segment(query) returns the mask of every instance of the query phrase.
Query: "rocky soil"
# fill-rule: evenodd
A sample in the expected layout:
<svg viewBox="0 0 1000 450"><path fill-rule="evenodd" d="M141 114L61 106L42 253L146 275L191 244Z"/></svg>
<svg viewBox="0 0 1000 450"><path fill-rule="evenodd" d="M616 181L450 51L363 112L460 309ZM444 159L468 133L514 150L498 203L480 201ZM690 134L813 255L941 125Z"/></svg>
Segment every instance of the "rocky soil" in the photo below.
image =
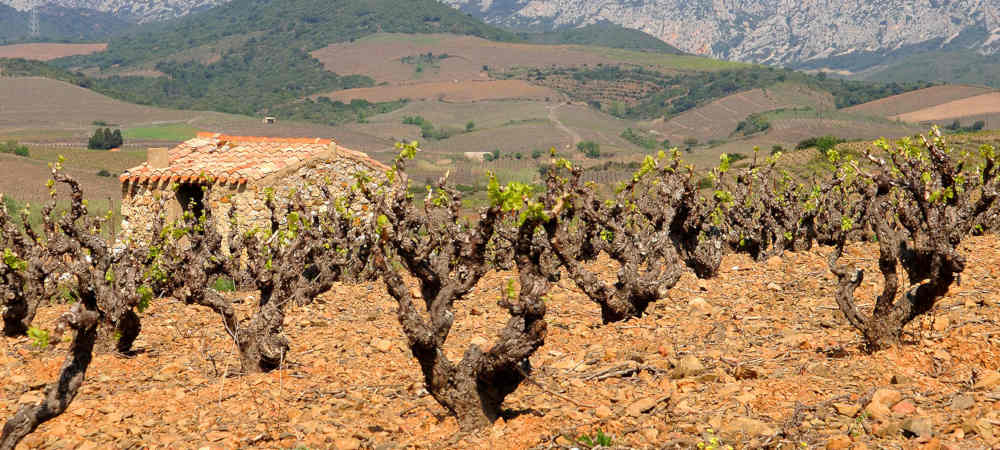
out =
<svg viewBox="0 0 1000 450"><path fill-rule="evenodd" d="M526 383L506 401L507 417L479 434L460 435L456 421L427 394L394 315L396 306L379 283L337 287L313 305L294 309L286 324L293 348L285 369L266 374L232 378L238 362L219 320L208 310L160 299L144 314L138 354L130 359L103 353L96 357L81 393L65 413L26 438L20 448L376 448L583 448L603 432L617 448L694 448L713 439L738 448L987 448L1000 446L1000 272L1000 240L980 236L962 246L970 261L961 281L932 313L910 326L907 345L874 355L862 353L858 336L841 317L832 300L833 278L825 263L826 248L756 263L741 255L727 257L719 278L701 282L689 274L643 318L602 327L598 309L566 279L552 291L549 306L549 337L532 360L535 384ZM36 401L61 364L66 344L40 352L24 338L3 340L0 355L0 416L9 417L21 402ZM470 342L487 346L506 318L496 301L511 272L490 273L458 310L448 354L457 359ZM858 294L870 299L879 288L873 246L854 246L848 254L870 272ZM47 307L35 323L48 329L65 306Z"/></svg>

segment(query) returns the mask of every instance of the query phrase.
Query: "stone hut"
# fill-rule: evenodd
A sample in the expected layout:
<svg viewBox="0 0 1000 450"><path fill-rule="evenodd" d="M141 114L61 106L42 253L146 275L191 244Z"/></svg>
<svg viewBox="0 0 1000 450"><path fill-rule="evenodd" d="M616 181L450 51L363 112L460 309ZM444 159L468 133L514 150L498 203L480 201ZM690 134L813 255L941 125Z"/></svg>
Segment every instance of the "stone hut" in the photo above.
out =
<svg viewBox="0 0 1000 450"><path fill-rule="evenodd" d="M233 136L211 133L199 133L197 137L172 148L149 149L147 162L124 172L119 178L122 188L122 236L141 240L151 232L153 220L159 212L160 198L166 198L165 208L168 221L177 220L186 210L200 215L204 208L210 208L216 218L227 218L231 208L236 208L237 225L246 230L269 225L270 213L265 207L266 191L274 192L276 208L284 208L291 192L300 192L306 201L314 200L317 207L322 211L322 196L318 186L324 184L334 191L346 188L356 181L355 174L362 170L376 177L389 168L362 153L342 147L329 139L309 138L303 139ZM218 220L218 225L223 233L229 232L229 220Z"/></svg>

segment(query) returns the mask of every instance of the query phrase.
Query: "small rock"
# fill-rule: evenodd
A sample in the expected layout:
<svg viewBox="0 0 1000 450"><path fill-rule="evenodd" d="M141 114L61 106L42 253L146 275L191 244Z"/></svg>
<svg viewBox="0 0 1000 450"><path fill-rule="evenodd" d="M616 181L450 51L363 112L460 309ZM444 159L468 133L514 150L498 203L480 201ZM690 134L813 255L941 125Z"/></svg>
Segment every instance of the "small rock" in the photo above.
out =
<svg viewBox="0 0 1000 450"><path fill-rule="evenodd" d="M373 338L370 345L380 352L387 352L392 349L392 343L387 340L379 338Z"/></svg>
<svg viewBox="0 0 1000 450"><path fill-rule="evenodd" d="M829 440L825 446L826 450L841 450L848 449L852 446L852 441L850 437L843 435L837 436Z"/></svg>
<svg viewBox="0 0 1000 450"><path fill-rule="evenodd" d="M771 282L766 285L767 290L778 291L782 291L782 287L776 283L772 282Z"/></svg>
<svg viewBox="0 0 1000 450"><path fill-rule="evenodd" d="M602 405L595 408L595 415L599 418L606 418L610 417L613 413L611 409L608 406Z"/></svg>
<svg viewBox="0 0 1000 450"><path fill-rule="evenodd" d="M708 281L703 279L698 278L697 284L698 288L702 291L708 291L710 286Z"/></svg>
<svg viewBox="0 0 1000 450"><path fill-rule="evenodd" d="M704 370L704 367L698 359L698 358L692 355L686 355L679 360L671 374L671 378L683 378L696 376Z"/></svg>
<svg viewBox="0 0 1000 450"><path fill-rule="evenodd" d="M937 438L933 438L928 441L922 445L916 448L916 450L941 450L943 447L941 440Z"/></svg>
<svg viewBox="0 0 1000 450"><path fill-rule="evenodd" d="M29 403L32 404L36 404L42 401L44 397L41 392L35 391L29 391L19 397L18 403L25 404Z"/></svg>
<svg viewBox="0 0 1000 450"><path fill-rule="evenodd" d="M872 426L872 430L875 435L881 438L888 439L898 437L901 431L901 425L897 422L886 422L884 423L880 423Z"/></svg>
<svg viewBox="0 0 1000 450"><path fill-rule="evenodd" d="M355 438L351 437L345 438L339 438L334 441L334 447L338 450L358 450L361 446L361 441Z"/></svg>
<svg viewBox="0 0 1000 450"><path fill-rule="evenodd" d="M923 437L930 437L933 433L931 425L927 419L920 417L913 417L908 419L903 423L902 428L904 431L912 436Z"/></svg>
<svg viewBox="0 0 1000 450"><path fill-rule="evenodd" d="M966 410L972 408L975 404L975 400L972 395L958 395L953 398L950 407L955 410Z"/></svg>
<svg viewBox="0 0 1000 450"><path fill-rule="evenodd" d="M657 351L660 355L664 357L668 357L674 354L673 348L667 345L660 345L657 350Z"/></svg>
<svg viewBox="0 0 1000 450"><path fill-rule="evenodd" d="M475 336L477 337L472 338L470 342L470 343L479 347L485 350L488 345L489 345L489 341L486 339L480 336Z"/></svg>
<svg viewBox="0 0 1000 450"><path fill-rule="evenodd" d="M646 428L642 431L642 435L647 439L652 442L656 442L659 435L659 431L655 428L649 427L651 428Z"/></svg>
<svg viewBox="0 0 1000 450"><path fill-rule="evenodd" d="M892 413L903 416L908 416L916 412L916 408L912 401L908 400L902 400L894 405L891 409Z"/></svg>
<svg viewBox="0 0 1000 450"><path fill-rule="evenodd" d="M782 338L780 342L784 345L795 348L800 348L804 346L813 339L812 338L811 335L804 333L794 333L796 334L791 334Z"/></svg>
<svg viewBox="0 0 1000 450"><path fill-rule="evenodd" d="M767 424L759 420L747 417L738 417L722 425L719 430L720 436L727 441L738 441L744 437L772 436L777 432Z"/></svg>
<svg viewBox="0 0 1000 450"><path fill-rule="evenodd" d="M650 410L656 406L657 402L655 398L650 397L646 397L638 400L634 402L628 407L626 411L630 416L637 417L643 413Z"/></svg>
<svg viewBox="0 0 1000 450"><path fill-rule="evenodd" d="M991 388L995 386L1000 385L1000 372L989 370L991 371L986 371L980 374L978 382L974 385L974 390L985 390Z"/></svg>
<svg viewBox="0 0 1000 450"><path fill-rule="evenodd" d="M940 332L947 330L950 324L950 320L944 316L939 316L934 319L933 328L935 331Z"/></svg>
<svg viewBox="0 0 1000 450"><path fill-rule="evenodd" d="M691 309L692 313L704 315L710 315L714 313L714 307L710 304L703 298L699 297L695 297L689 301L689 306Z"/></svg>
<svg viewBox="0 0 1000 450"><path fill-rule="evenodd" d="M858 405L854 404L840 403L834 403L833 406L837 410L839 414L852 418L856 416L860 409Z"/></svg>
<svg viewBox="0 0 1000 450"><path fill-rule="evenodd" d="M899 374L894 374L890 381L892 385L908 384L912 382L911 378L905 375Z"/></svg>
<svg viewBox="0 0 1000 450"><path fill-rule="evenodd" d="M898 391L886 388L880 388L875 391L869 404L865 410L875 419L881 421L887 420L891 415L890 407L901 400L902 394Z"/></svg>
<svg viewBox="0 0 1000 450"><path fill-rule="evenodd" d="M780 256L773 256L768 258L765 263L767 268L772 269L777 269L781 267L783 261Z"/></svg>

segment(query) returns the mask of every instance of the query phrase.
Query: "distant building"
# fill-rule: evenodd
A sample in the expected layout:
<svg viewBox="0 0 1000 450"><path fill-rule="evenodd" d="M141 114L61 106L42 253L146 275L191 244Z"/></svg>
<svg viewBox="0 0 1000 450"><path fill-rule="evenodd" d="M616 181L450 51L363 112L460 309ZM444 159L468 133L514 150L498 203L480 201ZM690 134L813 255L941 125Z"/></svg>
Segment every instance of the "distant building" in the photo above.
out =
<svg viewBox="0 0 1000 450"><path fill-rule="evenodd" d="M206 208L210 208L224 236L229 232L229 210L236 207L237 226L246 230L269 225L270 211L265 208L266 188L272 188L276 208L286 209L290 192L301 192L305 201L322 210L323 197L319 186L324 185L334 192L346 189L355 182L355 174L361 171L378 175L389 168L360 152L341 147L330 139L309 138L302 139L232 136L201 132L196 137L171 149L149 148L147 162L126 171L119 177L122 188L122 236L141 238L152 231L153 220L160 211L160 198L166 198L165 207L168 221L176 220L187 210L199 215Z"/></svg>
<svg viewBox="0 0 1000 450"><path fill-rule="evenodd" d="M269 116L263 118L263 123L266 124L272 124L276 123L277 119L275 117Z"/></svg>

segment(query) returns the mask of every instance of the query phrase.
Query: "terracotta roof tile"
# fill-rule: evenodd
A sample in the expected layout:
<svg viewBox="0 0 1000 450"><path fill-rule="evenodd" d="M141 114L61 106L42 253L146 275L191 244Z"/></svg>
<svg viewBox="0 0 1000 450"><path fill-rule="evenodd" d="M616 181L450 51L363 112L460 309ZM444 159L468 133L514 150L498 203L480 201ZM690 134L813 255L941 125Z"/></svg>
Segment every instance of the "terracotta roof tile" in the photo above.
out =
<svg viewBox="0 0 1000 450"><path fill-rule="evenodd" d="M118 179L123 183L131 183L162 180L199 183L212 181L244 183L259 180L282 170L294 167L312 159L327 154L350 158L378 170L385 170L389 168L363 153L341 147L330 139L312 138L280 138L249 136L233 136L204 132L168 151L168 168L152 168L146 163L127 170Z"/></svg>

